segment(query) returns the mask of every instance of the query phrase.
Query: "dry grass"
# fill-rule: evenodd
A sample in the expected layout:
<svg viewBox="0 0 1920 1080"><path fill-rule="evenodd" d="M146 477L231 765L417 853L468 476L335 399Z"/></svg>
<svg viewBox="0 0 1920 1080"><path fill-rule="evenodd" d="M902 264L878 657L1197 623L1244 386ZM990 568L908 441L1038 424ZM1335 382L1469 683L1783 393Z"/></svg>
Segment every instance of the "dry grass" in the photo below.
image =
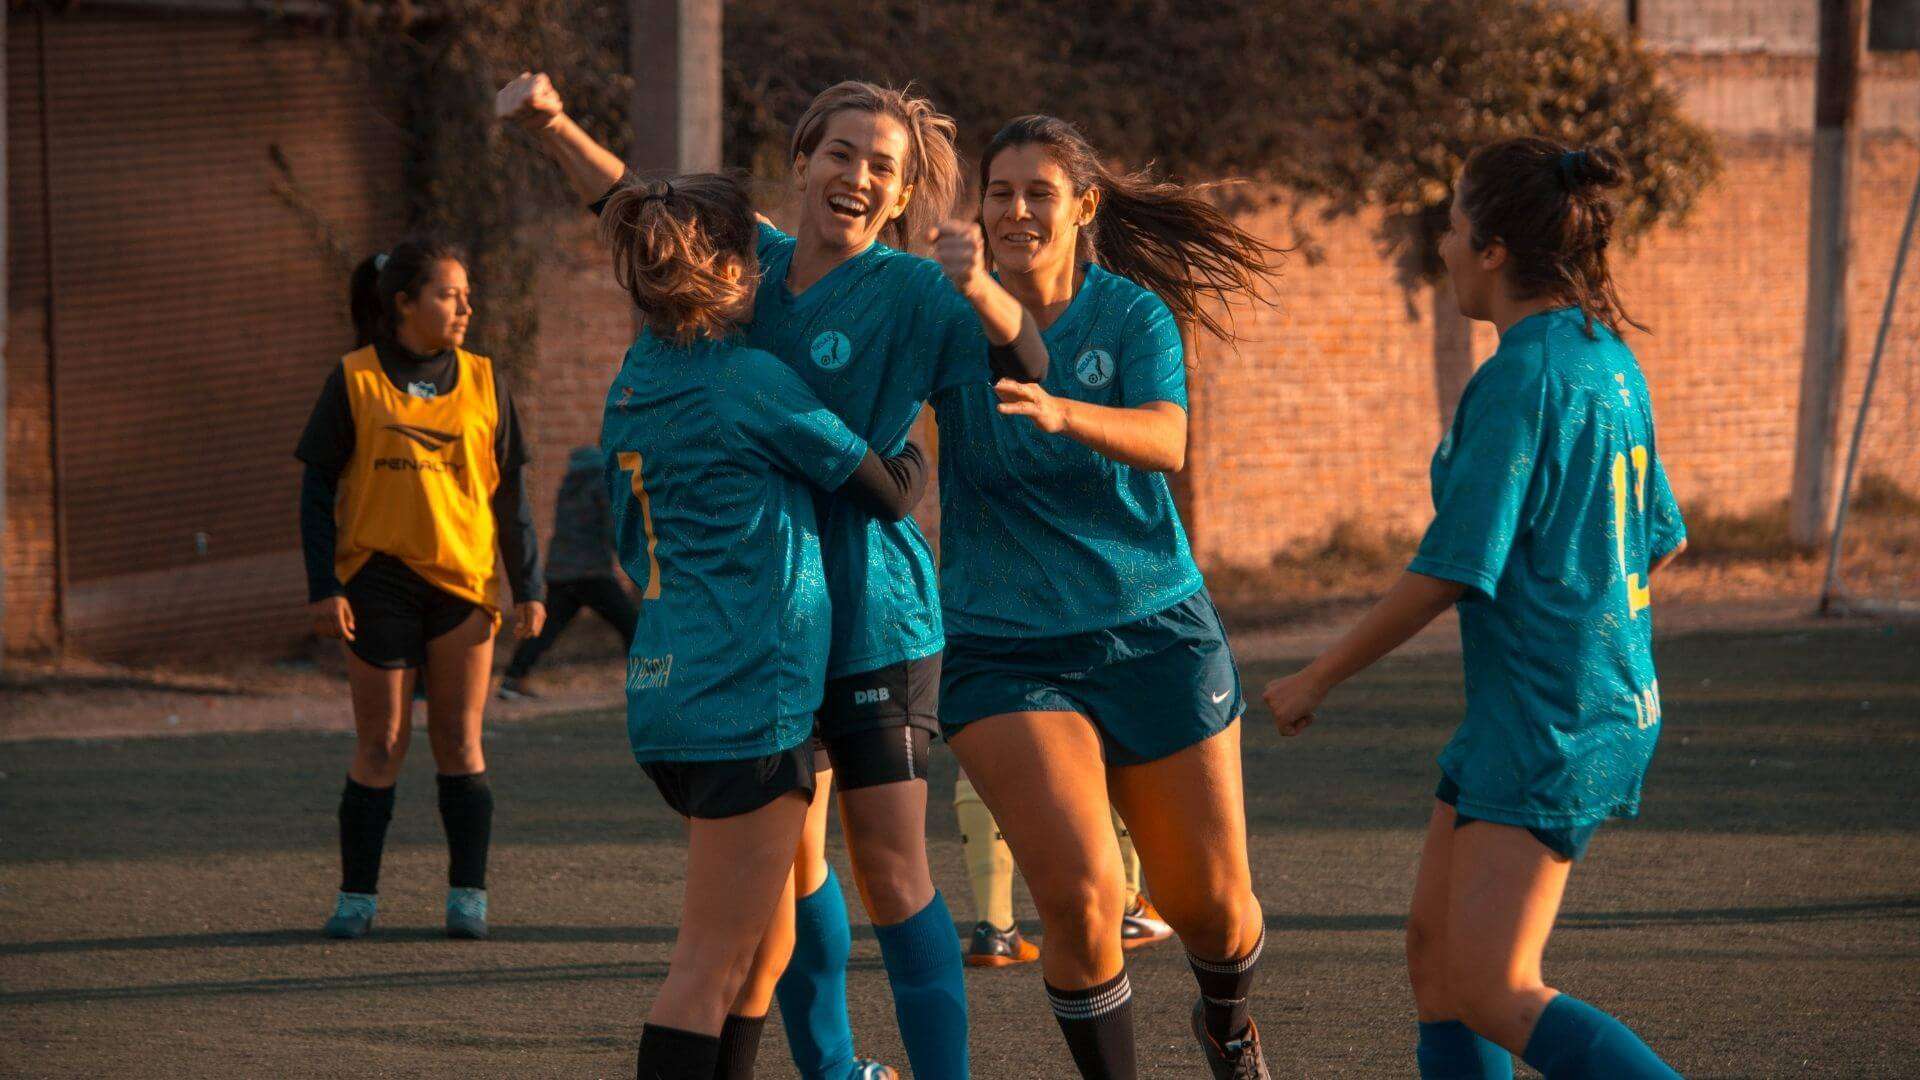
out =
<svg viewBox="0 0 1920 1080"><path fill-rule="evenodd" d="M1324 615L1373 601L1409 562L1418 544L1417 535L1377 530L1352 520L1339 524L1325 541L1283 552L1264 569L1224 568L1208 572L1209 585L1218 603L1240 623L1271 624ZM1690 601L1758 601L1803 596L1810 607L1817 603L1828 557L1825 546L1806 550L1789 537L1787 503L1782 502L1744 513L1721 513L1705 502L1688 509L1688 551L1660 576L1658 591L1663 599ZM1866 474L1855 489L1845 531L1841 563L1843 584L1856 593L1920 595L1920 498L1882 474Z"/></svg>

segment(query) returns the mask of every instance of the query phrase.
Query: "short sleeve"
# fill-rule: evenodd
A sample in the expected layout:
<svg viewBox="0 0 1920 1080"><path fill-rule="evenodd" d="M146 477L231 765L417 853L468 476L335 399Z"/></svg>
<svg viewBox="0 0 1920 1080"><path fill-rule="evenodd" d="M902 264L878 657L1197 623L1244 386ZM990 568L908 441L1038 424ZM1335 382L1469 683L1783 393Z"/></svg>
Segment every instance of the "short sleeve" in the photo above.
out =
<svg viewBox="0 0 1920 1080"><path fill-rule="evenodd" d="M1653 473L1649 485L1650 490L1648 512L1650 561L1655 562L1676 550L1686 538L1687 531L1679 506L1671 488L1664 466L1656 455L1653 465Z"/></svg>
<svg viewBox="0 0 1920 1080"><path fill-rule="evenodd" d="M1177 323L1171 312L1158 297L1147 294L1137 301L1129 317L1129 324L1118 365L1121 384L1121 405L1135 407L1155 402L1170 402L1184 409L1188 406L1184 346Z"/></svg>
<svg viewBox="0 0 1920 1080"><path fill-rule="evenodd" d="M991 381L987 340L978 313L937 268L930 266L923 269L921 314L924 324L921 328L924 339L934 344L933 377L928 396L965 384Z"/></svg>
<svg viewBox="0 0 1920 1080"><path fill-rule="evenodd" d="M752 451L779 470L791 473L830 493L840 488L868 453L868 445L827 408L795 373L770 355L758 354L758 362L739 361L740 378L728 380L732 418L737 432Z"/></svg>
<svg viewBox="0 0 1920 1080"><path fill-rule="evenodd" d="M770 254L795 243L794 238L780 230L769 222L762 220L757 223L756 254L758 260L764 262Z"/></svg>
<svg viewBox="0 0 1920 1080"><path fill-rule="evenodd" d="M1440 453L1445 457L1443 477L1435 490L1436 513L1408 570L1470 587L1490 598L1494 597L1509 554L1524 524L1528 495L1541 452L1545 381L1536 366L1522 362L1499 363L1496 357L1468 386Z"/></svg>

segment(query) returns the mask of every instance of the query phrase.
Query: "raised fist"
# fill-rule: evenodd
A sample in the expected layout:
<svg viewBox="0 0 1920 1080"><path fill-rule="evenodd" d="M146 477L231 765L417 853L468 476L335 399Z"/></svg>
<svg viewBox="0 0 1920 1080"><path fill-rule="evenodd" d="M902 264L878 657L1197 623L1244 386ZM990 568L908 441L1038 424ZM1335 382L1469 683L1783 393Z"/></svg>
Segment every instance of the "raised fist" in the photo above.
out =
<svg viewBox="0 0 1920 1080"><path fill-rule="evenodd" d="M496 92L495 118L512 122L536 134L553 126L563 114L563 101L546 74L523 72Z"/></svg>
<svg viewBox="0 0 1920 1080"><path fill-rule="evenodd" d="M932 246L932 256L958 291L969 297L988 280L984 241L979 227L975 222L959 219L950 219L930 230L927 238Z"/></svg>

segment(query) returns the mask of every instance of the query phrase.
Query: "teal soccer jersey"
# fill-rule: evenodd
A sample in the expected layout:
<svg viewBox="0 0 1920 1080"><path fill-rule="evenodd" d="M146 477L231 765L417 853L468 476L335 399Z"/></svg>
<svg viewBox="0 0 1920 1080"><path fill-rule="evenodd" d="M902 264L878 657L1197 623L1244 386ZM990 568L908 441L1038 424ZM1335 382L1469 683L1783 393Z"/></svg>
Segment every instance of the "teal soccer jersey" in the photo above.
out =
<svg viewBox="0 0 1920 1080"><path fill-rule="evenodd" d="M621 564L643 593L625 680L632 751L638 761L740 760L784 751L808 738L822 695L830 626L812 489L836 490L863 460L868 447L784 365L761 350L710 342L676 348L643 332L628 352L606 401L601 442Z"/></svg>
<svg viewBox="0 0 1920 1080"><path fill-rule="evenodd" d="M953 633L997 637L1051 637L1119 626L1170 608L1203 586L1164 474L1123 465L1067 437L1044 432L1026 418L1001 415L989 384L953 386L933 399L941 434L942 563L940 584L946 620ZM1090 264L1083 285L1067 309L1043 334L1051 358L1044 388L1053 395L1114 407L1135 407L1156 401L1187 405L1183 345L1172 313L1157 296L1129 280Z"/></svg>
<svg viewBox="0 0 1920 1080"><path fill-rule="evenodd" d="M1509 329L1496 352L1472 378L1430 467L1436 514L1410 570L1469 586L1459 606L1467 705L1466 718L1440 756L1441 769L1460 787L1458 811L1480 819L1533 828L1581 825L1637 813L1642 779L1660 730L1661 702L1651 652L1650 566L1683 542L1685 529L1658 455L1648 389L1633 354L1598 322L1590 340L1579 308L1532 315Z"/></svg>
<svg viewBox="0 0 1920 1080"><path fill-rule="evenodd" d="M832 410L883 457L899 453L926 399L950 385L987 380L986 342L977 315L932 261L877 244L838 266L796 298L785 287L796 240L763 223L758 247L761 280L748 342L783 359ZM933 564L926 542L913 519L882 523L846 499L823 502L822 538L833 611L833 649L827 672L829 679L860 673L939 652L944 642Z"/></svg>

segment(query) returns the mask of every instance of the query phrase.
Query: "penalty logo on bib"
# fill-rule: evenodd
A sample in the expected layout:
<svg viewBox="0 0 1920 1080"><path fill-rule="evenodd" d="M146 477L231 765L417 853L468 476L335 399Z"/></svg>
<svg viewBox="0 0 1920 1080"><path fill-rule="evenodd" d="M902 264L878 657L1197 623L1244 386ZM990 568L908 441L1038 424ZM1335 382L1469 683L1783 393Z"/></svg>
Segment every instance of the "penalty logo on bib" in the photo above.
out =
<svg viewBox="0 0 1920 1080"><path fill-rule="evenodd" d="M1090 349L1080 355L1075 364L1075 372L1078 379L1088 388L1100 388L1111 382L1114 372L1114 360L1108 351L1101 349Z"/></svg>
<svg viewBox="0 0 1920 1080"><path fill-rule="evenodd" d="M850 343L845 334L835 330L829 330L818 335L813 339L810 351L812 360L819 368L829 371L835 371L846 366L851 357Z"/></svg>

